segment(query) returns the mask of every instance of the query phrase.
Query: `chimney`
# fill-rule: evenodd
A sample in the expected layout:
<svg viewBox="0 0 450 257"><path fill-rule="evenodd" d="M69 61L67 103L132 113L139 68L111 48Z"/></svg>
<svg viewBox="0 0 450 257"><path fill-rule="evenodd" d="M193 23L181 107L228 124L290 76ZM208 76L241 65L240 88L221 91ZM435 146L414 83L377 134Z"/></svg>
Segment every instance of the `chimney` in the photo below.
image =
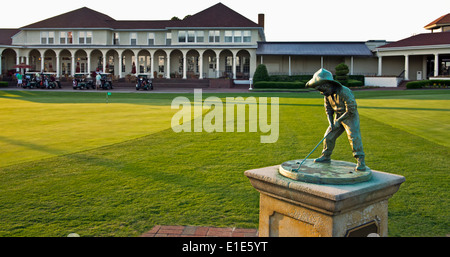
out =
<svg viewBox="0 0 450 257"><path fill-rule="evenodd" d="M264 29L265 25L265 15L263 14L258 14L258 25Z"/></svg>

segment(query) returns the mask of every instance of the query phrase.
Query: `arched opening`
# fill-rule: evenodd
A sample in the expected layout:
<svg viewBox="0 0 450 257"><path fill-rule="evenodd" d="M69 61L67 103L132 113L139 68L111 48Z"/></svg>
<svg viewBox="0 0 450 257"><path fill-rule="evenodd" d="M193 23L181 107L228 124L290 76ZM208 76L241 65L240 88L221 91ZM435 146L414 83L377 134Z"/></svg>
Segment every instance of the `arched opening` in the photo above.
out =
<svg viewBox="0 0 450 257"><path fill-rule="evenodd" d="M71 66L72 61L71 54L69 50L64 49L64 50L61 51L59 55L60 61L60 76L66 78L71 75L72 70L72 64Z"/></svg>
<svg viewBox="0 0 450 257"><path fill-rule="evenodd" d="M139 74L143 74L147 75L150 73L151 69L151 59L150 52L147 50L142 50L138 53L137 64L137 73Z"/></svg>
<svg viewBox="0 0 450 257"><path fill-rule="evenodd" d="M233 78L233 55L231 51L229 50L223 50L220 54L220 61L219 59L220 64L219 77L222 78Z"/></svg>
<svg viewBox="0 0 450 257"><path fill-rule="evenodd" d="M30 51L29 56L29 64L32 68L29 69L29 71L34 71L32 72L40 71L41 67L41 56L40 52L36 49L34 49Z"/></svg>
<svg viewBox="0 0 450 257"><path fill-rule="evenodd" d="M200 69L199 64L199 55L198 51L194 50L191 50L187 52L186 57L186 77L189 78L199 78Z"/></svg>
<svg viewBox="0 0 450 257"><path fill-rule="evenodd" d="M44 52L44 63L43 72L52 72L52 73L56 72L56 53L52 50L50 49Z"/></svg>
<svg viewBox="0 0 450 257"><path fill-rule="evenodd" d="M87 53L83 50L79 49L81 50L76 51L75 54L75 73L78 74L88 75L90 72L88 69L88 58Z"/></svg>
<svg viewBox="0 0 450 257"><path fill-rule="evenodd" d="M246 50L241 50L237 53L236 62L236 78L239 79L244 79L246 80L250 78L250 53Z"/></svg>
<svg viewBox="0 0 450 257"><path fill-rule="evenodd" d="M1 75L3 75L3 80L8 80L12 79L13 76L17 69L11 68L16 65L17 53L13 49L7 48L1 53Z"/></svg>
<svg viewBox="0 0 450 257"><path fill-rule="evenodd" d="M203 73L205 78L216 78L217 76L217 58L216 53L212 50L206 50L203 54Z"/></svg>
<svg viewBox="0 0 450 257"><path fill-rule="evenodd" d="M113 74L115 76L119 76L120 74L119 59L119 55L117 51L115 50L109 50L106 54L106 67L105 72Z"/></svg>
<svg viewBox="0 0 450 257"><path fill-rule="evenodd" d="M179 50L173 50L170 54L170 78L182 78L183 76L183 64L184 66L183 53Z"/></svg>

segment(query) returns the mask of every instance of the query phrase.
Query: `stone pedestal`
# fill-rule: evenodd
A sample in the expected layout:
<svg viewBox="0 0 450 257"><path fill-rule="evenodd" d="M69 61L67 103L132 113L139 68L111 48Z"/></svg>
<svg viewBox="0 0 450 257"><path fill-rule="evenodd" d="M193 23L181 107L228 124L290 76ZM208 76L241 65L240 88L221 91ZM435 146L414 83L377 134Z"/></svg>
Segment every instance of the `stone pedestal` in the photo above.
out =
<svg viewBox="0 0 450 257"><path fill-rule="evenodd" d="M260 193L259 236L264 237L326 237L367 236L375 233L381 236L387 236L388 230L388 199L397 192L401 184L405 181L405 177L372 170L372 176L369 181L346 185L320 184L308 183L288 178L279 173L279 165L246 171L245 175L249 178L251 183Z"/></svg>

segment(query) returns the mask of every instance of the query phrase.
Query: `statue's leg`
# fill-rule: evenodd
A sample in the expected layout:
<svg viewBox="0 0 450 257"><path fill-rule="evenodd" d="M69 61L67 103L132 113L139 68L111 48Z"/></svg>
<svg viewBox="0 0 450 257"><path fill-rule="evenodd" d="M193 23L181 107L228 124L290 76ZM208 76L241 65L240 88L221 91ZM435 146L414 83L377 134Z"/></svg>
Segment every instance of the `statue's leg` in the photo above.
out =
<svg viewBox="0 0 450 257"><path fill-rule="evenodd" d="M322 156L327 156L327 157L331 156L335 146L335 143L337 139L345 130L343 126L341 125L336 129L330 132L323 142L323 147ZM329 127L326 132L327 134L331 128Z"/></svg>
<svg viewBox="0 0 450 257"><path fill-rule="evenodd" d="M348 139L352 149L353 155L354 157L358 156L362 156L366 155L364 153L361 135L359 123L359 117L355 117L352 119L348 119L343 125L347 134Z"/></svg>

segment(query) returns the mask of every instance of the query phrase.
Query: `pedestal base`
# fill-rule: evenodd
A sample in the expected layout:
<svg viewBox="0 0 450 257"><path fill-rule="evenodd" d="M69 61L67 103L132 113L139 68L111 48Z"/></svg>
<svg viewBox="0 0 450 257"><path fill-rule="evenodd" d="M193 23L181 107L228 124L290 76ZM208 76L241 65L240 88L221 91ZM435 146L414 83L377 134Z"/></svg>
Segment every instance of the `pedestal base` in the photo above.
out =
<svg viewBox="0 0 450 257"><path fill-rule="evenodd" d="M260 193L260 207L259 236L264 237L321 237L366 236L372 233L387 237L388 211L388 199L397 192L401 184L405 181L405 177L372 170L372 177L369 181L348 185L334 185L314 184L290 179L279 174L279 165L246 171L245 175L249 178L251 183Z"/></svg>

